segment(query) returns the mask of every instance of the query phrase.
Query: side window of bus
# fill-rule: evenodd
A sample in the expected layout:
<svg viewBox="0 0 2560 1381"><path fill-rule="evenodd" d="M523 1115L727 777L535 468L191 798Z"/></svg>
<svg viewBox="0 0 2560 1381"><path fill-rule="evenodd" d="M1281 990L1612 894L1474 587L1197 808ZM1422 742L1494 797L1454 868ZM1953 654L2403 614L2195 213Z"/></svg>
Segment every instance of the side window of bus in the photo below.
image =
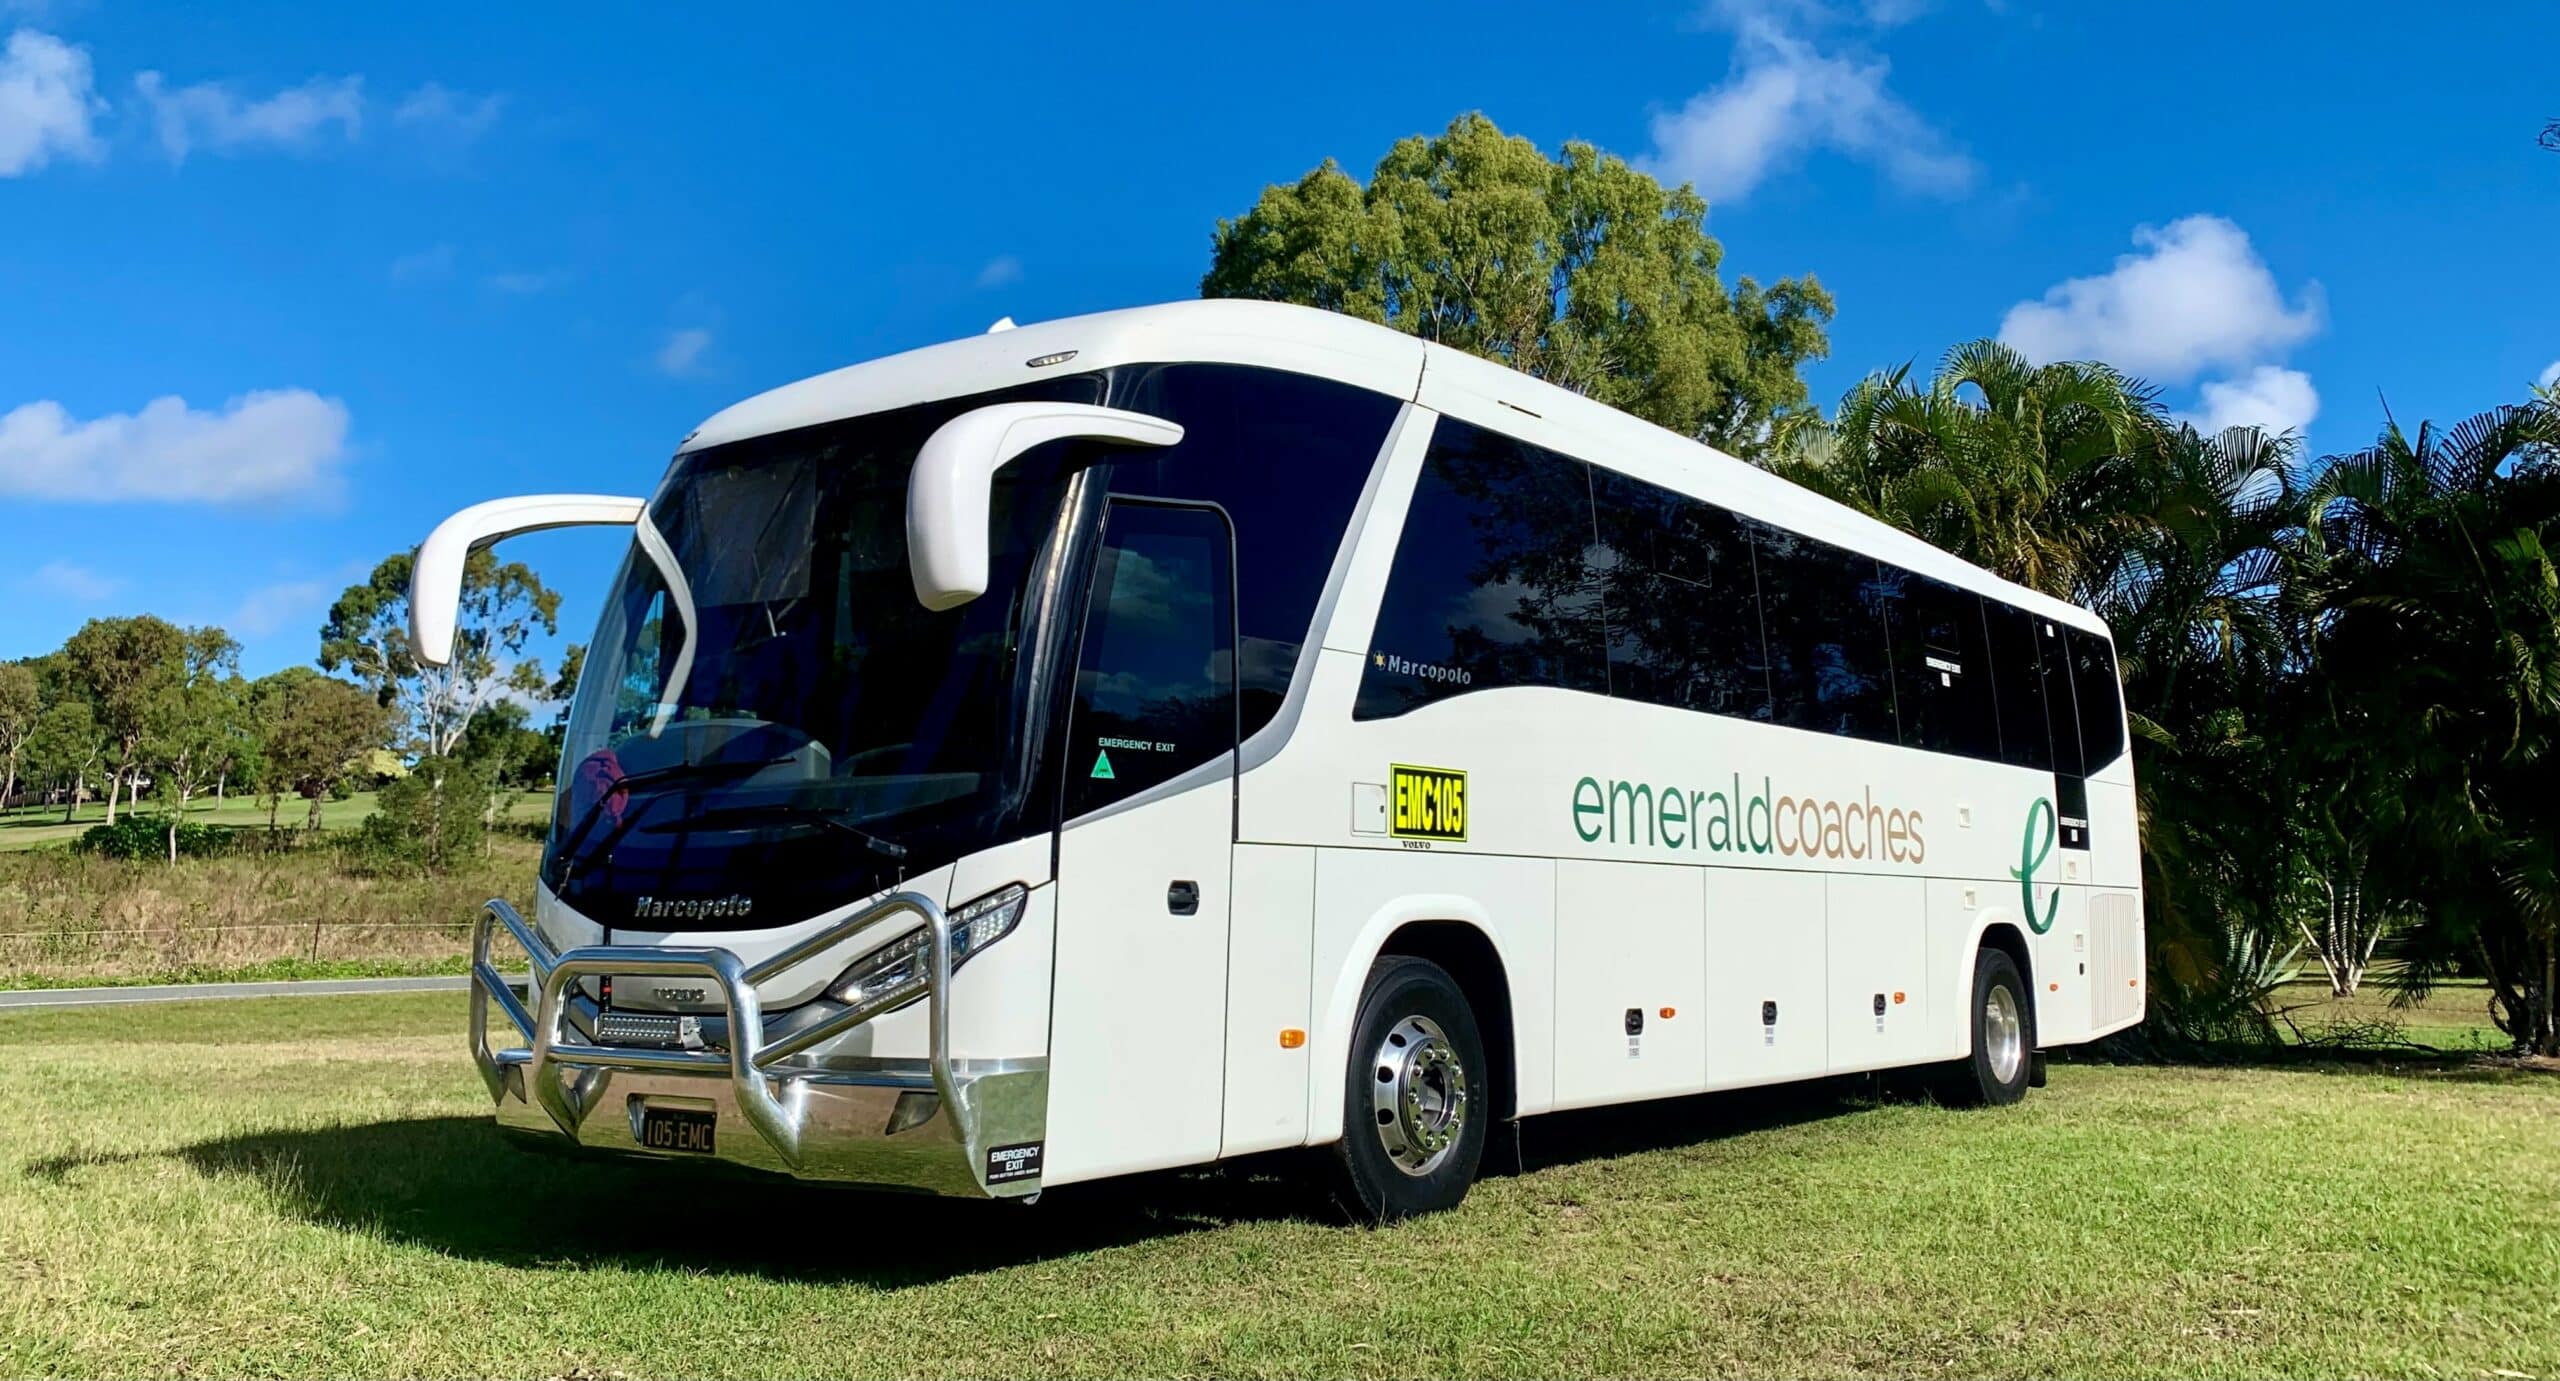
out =
<svg viewBox="0 0 2560 1381"><path fill-rule="evenodd" d="M1884 567L1888 598L1890 646L1894 662L1894 686L1903 746L1997 762L2001 758L1997 711L1978 595L1889 565Z"/></svg>
<svg viewBox="0 0 2560 1381"><path fill-rule="evenodd" d="M2050 735L2056 770L2069 777L2085 776L2079 724L2076 711L2071 664L2062 625L2041 616L2033 616Z"/></svg>
<svg viewBox="0 0 2560 1381"><path fill-rule="evenodd" d="M1584 463L1445 417L1439 421L1415 491L1386 586L1353 714L1358 720L1391 717L1446 697L1501 687L1538 685L1605 694L1607 678L1599 602L1587 556L1593 542L1590 481Z"/></svg>
<svg viewBox="0 0 2560 1381"><path fill-rule="evenodd" d="M1754 520L1745 521L1752 534L1768 660L1773 722L1884 743L1897 742L1878 563L1867 557Z"/></svg>
<svg viewBox="0 0 2560 1381"><path fill-rule="evenodd" d="M2000 720L2003 762L2040 771L2052 771L2055 764L2045 703L2044 679L2037 643L2037 619L2022 610L1986 597L1981 602L1988 631Z"/></svg>
<svg viewBox="0 0 2560 1381"><path fill-rule="evenodd" d="M1769 691L1750 544L1737 517L1720 507L1607 470L1592 470L1599 541L1595 561L1607 624L1610 694L1665 706L1740 717L1767 718Z"/></svg>
<svg viewBox="0 0 2560 1381"><path fill-rule="evenodd" d="M1084 622L1065 760L1064 818L1070 819L1148 789L1232 750L1237 742L1232 546L1227 520L1214 509L1114 502L1109 510Z"/></svg>
<svg viewBox="0 0 2560 1381"><path fill-rule="evenodd" d="M2120 679L2112 648L2106 638L2076 629L2065 629L2065 637L2072 663L2084 768L2093 774L2115 761L2125 750L2125 732Z"/></svg>
<svg viewBox="0 0 2560 1381"><path fill-rule="evenodd" d="M1328 380L1246 366L1185 364L1131 367L1114 385L1115 405L1170 418L1185 427L1184 440L1173 447L1132 450L1115 456L1112 483L1114 493L1213 502L1224 507L1236 529L1236 591L1242 731L1248 738L1276 714L1285 696L1349 520L1400 406L1398 399Z"/></svg>

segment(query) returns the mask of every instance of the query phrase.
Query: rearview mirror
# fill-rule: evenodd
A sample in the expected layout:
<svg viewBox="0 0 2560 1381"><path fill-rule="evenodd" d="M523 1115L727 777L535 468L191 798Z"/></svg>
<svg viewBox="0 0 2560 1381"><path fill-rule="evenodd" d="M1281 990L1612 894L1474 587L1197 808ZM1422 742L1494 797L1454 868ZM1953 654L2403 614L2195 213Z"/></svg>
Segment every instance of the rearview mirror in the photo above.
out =
<svg viewBox="0 0 2560 1381"><path fill-rule="evenodd" d="M921 603L932 611L955 608L985 594L989 575L991 485L995 472L1024 452L1048 442L1075 439L1109 440L1144 446L1167 446L1181 441L1184 431L1179 424L1141 413L1076 403L1008 403L985 406L960 415L938 428L920 448L912 472L906 514L912 584Z"/></svg>
<svg viewBox="0 0 2560 1381"><path fill-rule="evenodd" d="M471 551L521 533L573 526L633 526L643 517L646 501L636 498L571 494L526 496L489 501L462 510L441 522L421 545L414 560L409 593L410 630L413 656L424 665L443 667L451 658L465 564Z"/></svg>

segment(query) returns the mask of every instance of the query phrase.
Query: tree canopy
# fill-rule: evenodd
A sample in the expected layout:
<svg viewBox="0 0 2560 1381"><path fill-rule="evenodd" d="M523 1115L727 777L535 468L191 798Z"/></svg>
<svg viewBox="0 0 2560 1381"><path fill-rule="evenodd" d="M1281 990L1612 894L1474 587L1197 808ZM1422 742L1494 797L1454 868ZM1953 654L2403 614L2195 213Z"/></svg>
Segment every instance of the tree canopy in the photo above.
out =
<svg viewBox="0 0 2560 1381"><path fill-rule="evenodd" d="M474 717L505 690L540 698L550 684L539 659L527 652L536 633L556 634L559 596L524 562L501 562L485 547L467 558L451 661L444 667L428 667L415 658L408 632L408 591L414 555L404 551L385 558L364 582L346 587L321 630L320 666L347 673L373 692L378 702L393 711L407 751L420 757L441 758L453 754Z"/></svg>
<svg viewBox="0 0 2560 1381"><path fill-rule="evenodd" d="M1380 160L1365 187L1329 159L1292 185L1268 187L1250 212L1218 225L1202 295L1292 302L1340 312L1481 355L1739 454L1757 454L1774 424L1809 407L1802 366L1827 354L1833 299L1810 274L1762 285L1745 276L1729 292L1719 279L1724 249L1706 230L1707 203L1686 185L1673 189L1586 143L1568 142L1555 158L1471 113L1436 137L1402 139Z"/></svg>

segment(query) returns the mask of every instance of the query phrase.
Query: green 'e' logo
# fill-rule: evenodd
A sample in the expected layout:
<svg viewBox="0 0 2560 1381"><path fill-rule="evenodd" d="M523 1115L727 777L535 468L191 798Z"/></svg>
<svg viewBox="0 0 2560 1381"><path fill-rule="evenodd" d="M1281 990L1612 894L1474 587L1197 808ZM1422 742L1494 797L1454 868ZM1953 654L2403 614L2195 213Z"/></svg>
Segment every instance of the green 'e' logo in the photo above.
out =
<svg viewBox="0 0 2560 1381"><path fill-rule="evenodd" d="M2057 819L2054 807L2048 799L2038 798L2032 805L2026 818L2021 847L2021 866L2010 873L2020 883L2023 912L2032 930L2039 935L2049 932L2055 923L2060 894L2059 886L2049 898L2040 919L2036 913L2033 874L2050 855L2057 839Z"/></svg>

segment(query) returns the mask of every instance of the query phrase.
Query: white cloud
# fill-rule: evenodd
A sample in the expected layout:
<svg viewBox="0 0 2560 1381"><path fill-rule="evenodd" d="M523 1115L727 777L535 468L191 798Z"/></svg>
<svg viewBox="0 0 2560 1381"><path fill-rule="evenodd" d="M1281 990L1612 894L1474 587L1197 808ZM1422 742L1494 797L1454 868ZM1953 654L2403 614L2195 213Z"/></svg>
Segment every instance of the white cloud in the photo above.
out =
<svg viewBox="0 0 2560 1381"><path fill-rule="evenodd" d="M498 93L473 94L457 91L432 81L407 94L393 110L393 124L459 142L475 140L497 122L506 98Z"/></svg>
<svg viewBox="0 0 2560 1381"><path fill-rule="evenodd" d="M0 495L70 502L223 502L332 498L337 487L350 416L342 403L300 389L254 392L232 399L219 411L192 409L176 395L156 399L134 414L117 414L79 422L55 401L31 402L0 416Z"/></svg>
<svg viewBox="0 0 2560 1381"><path fill-rule="evenodd" d="M995 257L986 263L979 272L976 279L977 286L983 290L1012 284L1020 281L1023 275L1023 266L1017 256L1008 254Z"/></svg>
<svg viewBox="0 0 2560 1381"><path fill-rule="evenodd" d="M1888 179L1905 190L1935 196L1958 196L1972 189L1980 168L1939 129L1887 89L1890 67L1886 59L1824 52L1808 32L1844 21L1839 12L1809 0L1723 0L1708 9L1708 22L1735 30L1732 61L1725 82L1693 97L1678 110L1655 114L1650 124L1652 148L1641 164L1665 179L1690 182L1711 199L1738 200L1770 175L1821 149L1881 168ZM1871 27L1885 28L1917 15L1920 6L1903 0L1871 0L1860 17Z"/></svg>
<svg viewBox="0 0 2560 1381"><path fill-rule="evenodd" d="M245 100L220 83L209 82L172 90L166 87L160 72L144 71L135 78L136 91L152 110L159 139L172 161L182 161L197 148L226 153L261 147L301 150L316 146L330 125L350 141L360 134L363 108L362 77L316 78L262 100Z"/></svg>
<svg viewBox="0 0 2560 1381"><path fill-rule="evenodd" d="M270 584L250 591L221 625L235 635L253 637L270 636L297 622L307 622L317 628L337 590L321 581L289 581Z"/></svg>
<svg viewBox="0 0 2560 1381"><path fill-rule="evenodd" d="M2537 377L2537 386L2546 389L2560 387L2560 360L2556 360L2544 368Z"/></svg>
<svg viewBox="0 0 2560 1381"><path fill-rule="evenodd" d="M56 561L45 563L20 583L46 595L83 604L96 603L109 597L123 587L123 581L65 561Z"/></svg>
<svg viewBox="0 0 2560 1381"><path fill-rule="evenodd" d="M2107 274L2067 280L2034 301L2015 304L2004 317L1998 337L2037 362L2091 357L2164 382L2183 381L2209 369L2241 369L2267 360L2321 330L2325 315L2324 295L2316 281L2305 285L2290 305L2240 227L2213 215L2190 215L2163 227L2141 226L2132 235L2139 252L2121 256Z"/></svg>
<svg viewBox="0 0 2560 1381"><path fill-rule="evenodd" d="M702 355L711 344L712 335L709 330L699 327L678 329L670 332L654 357L656 366L664 374L681 377L698 372Z"/></svg>
<svg viewBox="0 0 2560 1381"><path fill-rule="evenodd" d="M91 128L92 117L106 105L95 95L91 63L85 50L29 28L13 32L0 55L0 177L12 177L40 170L56 155L93 162L103 155L103 145Z"/></svg>
<svg viewBox="0 0 2560 1381"><path fill-rule="evenodd" d="M457 259L453 245L440 243L427 249L402 256L394 260L389 270L391 278L395 281L440 277L451 272Z"/></svg>
<svg viewBox="0 0 2560 1381"><path fill-rule="evenodd" d="M2207 381L2199 387L2199 408L2184 418L2208 436L2236 426L2254 426L2270 434L2303 432L2317 415L2320 400L2309 376L2300 371L2273 365L2260 365L2233 379Z"/></svg>

